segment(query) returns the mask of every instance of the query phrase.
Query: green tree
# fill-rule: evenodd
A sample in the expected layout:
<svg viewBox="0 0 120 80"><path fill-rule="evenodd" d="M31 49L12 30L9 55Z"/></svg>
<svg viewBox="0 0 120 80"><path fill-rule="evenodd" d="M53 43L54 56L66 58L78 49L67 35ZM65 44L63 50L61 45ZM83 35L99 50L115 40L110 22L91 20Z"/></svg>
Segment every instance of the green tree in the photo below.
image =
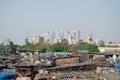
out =
<svg viewBox="0 0 120 80"><path fill-rule="evenodd" d="M66 51L64 46L59 43L55 43L57 44L53 44L51 47L51 50L49 51L54 52L65 52Z"/></svg>
<svg viewBox="0 0 120 80"><path fill-rule="evenodd" d="M41 43L40 46L40 50L46 48L47 50L45 51L49 51L51 46L49 43Z"/></svg>
<svg viewBox="0 0 120 80"><path fill-rule="evenodd" d="M7 47L7 51L11 53L15 53L16 51L17 45L16 45L11 41L10 41L8 46Z"/></svg>
<svg viewBox="0 0 120 80"><path fill-rule="evenodd" d="M27 37L25 40L25 44L28 44L29 43L29 39Z"/></svg>
<svg viewBox="0 0 120 80"><path fill-rule="evenodd" d="M99 52L98 46L97 46L94 44L89 44L88 49L89 52Z"/></svg>
<svg viewBox="0 0 120 80"><path fill-rule="evenodd" d="M69 51L75 51L76 52L78 50L88 50L90 52L98 52L99 51L97 46L94 44L92 44L84 42L79 42L75 44L74 44L69 47Z"/></svg>
<svg viewBox="0 0 120 80"><path fill-rule="evenodd" d="M75 44L74 44L69 47L69 51L75 51L76 52L78 50L87 50L88 48L88 43L83 42L79 42Z"/></svg>
<svg viewBox="0 0 120 80"><path fill-rule="evenodd" d="M23 44L22 48L27 51L34 51L35 49L35 45L32 43L28 43L24 45Z"/></svg>
<svg viewBox="0 0 120 80"><path fill-rule="evenodd" d="M47 49L45 48L43 48L40 50L42 53L46 53Z"/></svg>
<svg viewBox="0 0 120 80"><path fill-rule="evenodd" d="M75 44L71 44L73 45L69 45L68 51L75 51L73 52L77 51L76 46Z"/></svg>
<svg viewBox="0 0 120 80"><path fill-rule="evenodd" d="M104 41L100 40L98 44L99 47L105 47Z"/></svg>
<svg viewBox="0 0 120 80"><path fill-rule="evenodd" d="M4 48L3 44L0 44L0 53L5 53L5 46Z"/></svg>
<svg viewBox="0 0 120 80"><path fill-rule="evenodd" d="M68 51L69 44L67 39L63 39L60 44L64 47L64 51Z"/></svg>
<svg viewBox="0 0 120 80"><path fill-rule="evenodd" d="M48 43L38 43L36 44L28 42L22 46L23 49L27 51L40 51L45 52L50 50L50 46L52 46Z"/></svg>
<svg viewBox="0 0 120 80"><path fill-rule="evenodd" d="M70 45L69 44L67 39L63 39L61 42L62 45L66 47L66 46Z"/></svg>

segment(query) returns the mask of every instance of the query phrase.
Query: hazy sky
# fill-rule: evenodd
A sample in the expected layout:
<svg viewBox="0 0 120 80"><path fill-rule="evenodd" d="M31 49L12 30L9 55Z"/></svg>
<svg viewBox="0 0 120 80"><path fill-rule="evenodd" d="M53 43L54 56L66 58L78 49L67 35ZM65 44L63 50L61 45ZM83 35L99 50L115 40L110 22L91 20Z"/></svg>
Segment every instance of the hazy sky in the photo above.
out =
<svg viewBox="0 0 120 80"><path fill-rule="evenodd" d="M7 37L16 42L23 42L26 36L27 35L28 35L30 39L36 34L38 34L40 35L46 31L55 30L57 30L62 29L60 30L69 29L80 29L81 31L81 35L83 36L88 33L92 34L94 37L95 38L101 39L107 42L107 41L111 41L116 42L114 41L120 42L120 0L0 0L0 40Z"/></svg>

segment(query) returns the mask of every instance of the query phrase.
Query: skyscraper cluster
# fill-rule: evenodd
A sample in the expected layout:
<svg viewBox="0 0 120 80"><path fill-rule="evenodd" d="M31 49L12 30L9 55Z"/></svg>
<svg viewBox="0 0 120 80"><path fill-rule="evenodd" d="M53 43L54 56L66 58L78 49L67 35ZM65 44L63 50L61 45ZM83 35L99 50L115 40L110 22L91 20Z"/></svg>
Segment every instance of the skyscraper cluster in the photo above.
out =
<svg viewBox="0 0 120 80"><path fill-rule="evenodd" d="M55 43L60 42L64 39L68 40L69 44L73 44L79 41L80 39L80 30L57 30L55 31L54 29L53 31L45 32L44 35L44 42L48 42L49 41L51 43Z"/></svg>
<svg viewBox="0 0 120 80"><path fill-rule="evenodd" d="M38 36L35 35L34 38L33 36L32 42L36 44L36 43L43 42L48 42L52 44L55 43L60 42L64 39L66 39L67 40L69 44L74 44L80 40L80 30L52 30L54 31L49 31L44 33L43 36L36 35Z"/></svg>

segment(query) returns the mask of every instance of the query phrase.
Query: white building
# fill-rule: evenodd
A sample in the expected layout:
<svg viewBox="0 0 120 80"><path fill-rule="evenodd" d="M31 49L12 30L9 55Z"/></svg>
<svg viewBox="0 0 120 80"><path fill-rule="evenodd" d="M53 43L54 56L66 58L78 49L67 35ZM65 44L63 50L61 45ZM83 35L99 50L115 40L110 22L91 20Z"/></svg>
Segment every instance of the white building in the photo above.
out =
<svg viewBox="0 0 120 80"><path fill-rule="evenodd" d="M92 43L93 41L92 35L88 34L87 34L83 40L83 42Z"/></svg>
<svg viewBox="0 0 120 80"><path fill-rule="evenodd" d="M99 47L99 51L102 52L115 53L120 53L120 48L118 47Z"/></svg>
<svg viewBox="0 0 120 80"><path fill-rule="evenodd" d="M58 37L54 39L54 43L60 43L61 42L61 38L59 37Z"/></svg>
<svg viewBox="0 0 120 80"><path fill-rule="evenodd" d="M40 43L40 36L39 35L35 35L32 40L32 44L33 43L35 44Z"/></svg>
<svg viewBox="0 0 120 80"><path fill-rule="evenodd" d="M63 39L67 39L69 42L69 44L73 44L79 41L80 39L80 30L60 30L56 31L52 30L54 31L46 32L44 35L44 41L46 42L50 41L48 42L53 43L56 39L60 38L62 40Z"/></svg>
<svg viewBox="0 0 120 80"><path fill-rule="evenodd" d="M49 42L50 38L50 32L45 32L44 36L44 40L45 44L47 42Z"/></svg>

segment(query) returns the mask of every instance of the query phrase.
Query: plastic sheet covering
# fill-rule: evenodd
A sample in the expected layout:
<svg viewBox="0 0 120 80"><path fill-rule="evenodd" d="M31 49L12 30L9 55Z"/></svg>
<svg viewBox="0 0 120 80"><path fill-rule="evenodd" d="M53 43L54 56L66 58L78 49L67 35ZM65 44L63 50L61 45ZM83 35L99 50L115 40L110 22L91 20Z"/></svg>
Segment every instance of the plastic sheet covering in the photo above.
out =
<svg viewBox="0 0 120 80"><path fill-rule="evenodd" d="M115 70L119 69L119 65L115 64L114 67L114 69L117 69Z"/></svg>
<svg viewBox="0 0 120 80"><path fill-rule="evenodd" d="M1 69L0 72L0 79L6 79L12 77L14 77L14 69Z"/></svg>
<svg viewBox="0 0 120 80"><path fill-rule="evenodd" d="M57 53L56 55L59 57L65 57L69 55L66 53Z"/></svg>
<svg viewBox="0 0 120 80"><path fill-rule="evenodd" d="M43 53L45 54L40 54L39 58L43 59L44 58L54 58L56 56L52 53Z"/></svg>

